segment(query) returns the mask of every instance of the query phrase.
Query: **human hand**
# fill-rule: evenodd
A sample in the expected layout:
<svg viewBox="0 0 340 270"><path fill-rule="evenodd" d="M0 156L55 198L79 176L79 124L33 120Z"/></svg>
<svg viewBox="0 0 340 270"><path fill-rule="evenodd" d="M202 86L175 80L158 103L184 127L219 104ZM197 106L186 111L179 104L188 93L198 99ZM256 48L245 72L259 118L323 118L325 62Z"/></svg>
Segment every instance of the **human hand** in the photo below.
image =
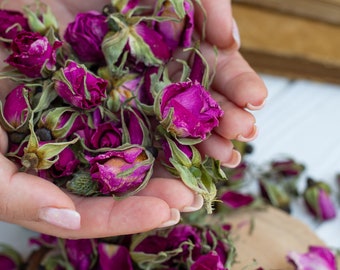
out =
<svg viewBox="0 0 340 270"><path fill-rule="evenodd" d="M108 197L83 198L65 193L51 183L35 176L17 172L17 167L1 155L0 161L3 178L0 185L1 192L0 199L0 219L9 222L16 223L32 230L67 238L86 238L99 237L140 232L166 225L176 224L179 220L179 211L185 211L197 209L202 206L202 198L193 194L183 183L167 177L163 172L152 178L146 188L136 195L120 201L115 201ZM213 85L214 95L219 101L227 116L222 119L221 124L208 141L200 145L201 151L221 160L225 165L236 166L240 159L239 154L233 150L231 139L249 140L257 133L253 131L254 119L251 114L243 109L247 103L257 106L263 103L266 92L262 82L246 63L237 51L238 47L232 37L231 24L225 23L226 11L230 12L230 4L226 1L215 2L220 8L214 11L215 7L207 1L202 1L208 14L215 14L208 18L208 42L203 45L205 55L210 59L214 58L211 44L217 44L220 51L218 61L218 71ZM74 14L79 11L94 9L100 9L107 1L96 2L94 7L92 2L65 1L45 1L52 9L55 15L64 23L61 27L61 32L69 21L73 20ZM226 38L218 39L219 33L213 32L215 23L225 24ZM1 130L0 137L1 154L5 152L7 147L6 134ZM211 21L211 17L220 18L220 22ZM4 8L11 8L12 1ZM218 27L222 32L224 27ZM15 5L20 6L16 0Z"/></svg>

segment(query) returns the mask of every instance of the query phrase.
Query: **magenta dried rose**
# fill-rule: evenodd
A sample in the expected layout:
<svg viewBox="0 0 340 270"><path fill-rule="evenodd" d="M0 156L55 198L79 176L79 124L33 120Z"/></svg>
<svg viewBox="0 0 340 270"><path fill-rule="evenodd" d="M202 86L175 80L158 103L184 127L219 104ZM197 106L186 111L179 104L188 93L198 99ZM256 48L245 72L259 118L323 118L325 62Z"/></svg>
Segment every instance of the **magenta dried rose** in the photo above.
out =
<svg viewBox="0 0 340 270"><path fill-rule="evenodd" d="M174 7L170 1L165 1L160 12L159 12L158 16L177 19L177 21L173 20L168 20L156 23L155 28L163 37L169 47L173 50L180 46L185 47L190 47L192 42L192 36L194 28L194 9L191 2L187 1L183 3L185 14L184 18L180 19L176 12Z"/></svg>
<svg viewBox="0 0 340 270"><path fill-rule="evenodd" d="M65 249L67 257L69 262L73 267L73 269L82 270L86 270L91 269L91 265L92 265L95 258L95 245L94 240L90 239L86 239L72 240L69 239L65 240Z"/></svg>
<svg viewBox="0 0 340 270"><path fill-rule="evenodd" d="M298 270L336 270L337 268L336 258L332 251L326 247L318 246L310 246L308 252L304 254L300 254L296 252L289 252L287 256L288 261L295 265L295 269Z"/></svg>
<svg viewBox="0 0 340 270"><path fill-rule="evenodd" d="M245 194L235 191L230 190L228 191L227 191L221 195L221 199L224 204L230 208L235 209L245 206L247 206L251 204L254 200L254 197L251 195Z"/></svg>
<svg viewBox="0 0 340 270"><path fill-rule="evenodd" d="M207 254L201 255L192 265L190 269L191 270L200 270L204 269L217 270L224 270L226 269L221 261L220 257L219 256L216 251L212 251Z"/></svg>
<svg viewBox="0 0 340 270"><path fill-rule="evenodd" d="M74 175L73 174L77 168L80 163L79 159L76 156L71 148L67 147L63 151L59 153L59 157L58 159L53 165L50 169L50 173L53 178L57 178Z"/></svg>
<svg viewBox="0 0 340 270"><path fill-rule="evenodd" d="M40 33L23 31L16 35L12 42L11 47L12 52L9 56L5 61L10 65L18 69L22 73L27 76L31 78L45 77L47 73L53 71L56 66L56 51L63 44L59 41L56 41L51 45L46 37L39 34Z"/></svg>
<svg viewBox="0 0 340 270"><path fill-rule="evenodd" d="M29 88L22 84L11 90L11 91L7 96L5 102L3 106L2 116L7 123L3 126L7 129L10 129L10 131L16 130L22 126L28 121L28 118L30 111L28 98Z"/></svg>
<svg viewBox="0 0 340 270"><path fill-rule="evenodd" d="M159 117L166 129L178 137L201 139L205 139L214 127L218 126L219 122L219 118L223 115L223 111L217 103L202 85L196 82L187 81L187 82L172 83L164 88L160 98Z"/></svg>
<svg viewBox="0 0 340 270"><path fill-rule="evenodd" d="M85 66L80 65L73 61L68 61L65 67L59 70L54 73L53 80L55 84L55 90L64 101L78 108L85 109L90 109L96 107L102 103L106 96L106 91L107 81L101 78L96 76L92 73L87 70Z"/></svg>
<svg viewBox="0 0 340 270"><path fill-rule="evenodd" d="M132 260L130 256L129 250L124 246L117 245L105 243L99 243L97 247L98 255L99 259L98 260L98 264L97 268L94 269L99 270L107 270L118 269L131 270L135 269L133 267Z"/></svg>
<svg viewBox="0 0 340 270"><path fill-rule="evenodd" d="M21 31L29 31L29 28L27 19L21 12L12 10L0 9L0 38L11 40Z"/></svg>
<svg viewBox="0 0 340 270"><path fill-rule="evenodd" d="M135 193L146 185L151 176L154 159L152 155L142 147L137 145L131 145L126 147L117 148L114 150L99 154L94 157L87 157L91 166L90 170L92 178L99 183L101 193L106 194L112 194L116 196L122 196L131 193Z"/></svg>
<svg viewBox="0 0 340 270"><path fill-rule="evenodd" d="M105 18L107 17L96 11L87 11L89 12L81 13L77 14L74 21L69 24L66 29L64 36L65 40L69 43L76 54L80 60L84 62L88 62L103 63L105 58L101 49L101 44L105 35L108 31L108 26Z"/></svg>

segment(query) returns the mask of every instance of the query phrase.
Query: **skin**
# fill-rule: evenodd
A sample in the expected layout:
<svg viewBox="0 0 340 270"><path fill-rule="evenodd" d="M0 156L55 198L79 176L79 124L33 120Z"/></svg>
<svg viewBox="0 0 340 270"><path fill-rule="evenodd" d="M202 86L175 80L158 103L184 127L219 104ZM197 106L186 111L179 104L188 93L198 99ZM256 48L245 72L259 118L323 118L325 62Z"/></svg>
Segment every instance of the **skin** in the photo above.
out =
<svg viewBox="0 0 340 270"><path fill-rule="evenodd" d="M2 155L7 151L7 137L4 131L0 128L0 176L0 220L7 222L14 223L35 231L66 238L89 238L136 233L159 227L165 222L171 218L171 209L177 209L181 211L190 206L201 207L197 202L197 197L180 181L173 179L161 169L156 168L154 175L147 187L138 194L116 202L111 198L82 198L66 193L47 181L32 175L18 172L16 166ZM215 129L211 137L199 146L201 152L221 160L222 164L232 167L236 166L240 160L240 155L234 150L231 140L235 139L250 141L256 137L255 120L249 109L257 109L262 106L267 95L267 91L262 81L238 52L239 45L234 39L232 33L233 22L230 1L222 0L201 0L208 15L206 27L207 31L206 42L202 43L202 50L205 56L212 65L215 61L215 56L212 44L216 45L219 51L217 61L217 72L212 86L211 93L225 112L219 127ZM61 24L60 28L62 33L68 22L72 21L76 13L93 9L99 10L109 1L104 1L46 0ZM48 223L39 219L39 210L46 207L51 207L76 210L81 215L81 227L76 230L65 229ZM33 1L7 1L3 7L7 9L17 9ZM0 97L2 101L10 88L9 84L2 82L1 86ZM196 27L199 31L202 26L203 14L197 11L196 19ZM3 48L0 52L0 68L8 53Z"/></svg>

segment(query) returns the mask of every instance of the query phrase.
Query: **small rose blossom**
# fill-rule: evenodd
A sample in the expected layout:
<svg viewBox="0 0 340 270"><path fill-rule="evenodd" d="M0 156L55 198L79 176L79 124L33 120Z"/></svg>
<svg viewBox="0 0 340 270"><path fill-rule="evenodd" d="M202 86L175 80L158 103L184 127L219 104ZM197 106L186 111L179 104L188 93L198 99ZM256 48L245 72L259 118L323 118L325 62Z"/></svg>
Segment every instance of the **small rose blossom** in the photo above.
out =
<svg viewBox="0 0 340 270"><path fill-rule="evenodd" d="M254 201L254 197L250 195L241 193L236 191L228 190L230 191L227 191L221 195L221 199L225 205L229 207L229 208L236 209L244 206L248 206Z"/></svg>
<svg viewBox="0 0 340 270"><path fill-rule="evenodd" d="M47 72L50 72L54 70L56 66L56 51L63 44L59 41L56 41L52 44L49 43L48 38L36 32L32 32L20 31L13 40L11 46L12 53L9 56L5 61L10 65L18 69L22 73L27 76L31 78L45 77Z"/></svg>
<svg viewBox="0 0 340 270"><path fill-rule="evenodd" d="M105 18L107 17L96 11L89 11L84 13L78 13L76 16L74 21L69 24L66 29L64 37L66 41L70 44L72 48L81 61L85 62L89 62L102 63L105 61L103 53L101 49L101 44L105 35L108 31L108 26Z"/></svg>
<svg viewBox="0 0 340 270"><path fill-rule="evenodd" d="M93 157L87 157L91 166L90 171L93 179L99 183L101 193L106 194L112 194L118 196L122 196L128 193L133 193L144 187L151 176L154 159L144 148L136 145L132 145L125 149L118 149L106 152Z"/></svg>
<svg viewBox="0 0 340 270"><path fill-rule="evenodd" d="M164 88L160 103L160 114L161 121L171 116L170 122L171 121L170 125L165 127L172 133L179 137L200 139L204 140L207 136L219 123L219 118L223 115L223 111L218 104L201 84L188 81L190 82L185 82L173 83ZM169 115L172 111L172 116Z"/></svg>
<svg viewBox="0 0 340 270"><path fill-rule="evenodd" d="M0 269L7 270L15 270L19 269L17 263L9 256L0 254Z"/></svg>
<svg viewBox="0 0 340 270"><path fill-rule="evenodd" d="M319 246L310 246L308 252L304 254L301 254L293 251L288 253L287 257L288 261L295 265L295 269L298 270L336 270L337 268L336 260L335 256L331 251L331 250L325 247Z"/></svg>
<svg viewBox="0 0 340 270"><path fill-rule="evenodd" d="M13 89L7 96L3 108L3 115L8 124L15 130L24 124L28 119L29 108L28 99L27 101L29 89L24 86L26 85L21 84ZM25 97L26 94L26 99Z"/></svg>
<svg viewBox="0 0 340 270"><path fill-rule="evenodd" d="M85 68L85 66L80 65L72 61L68 61L65 67L59 70L54 74L53 79L55 86L55 90L64 101L78 108L85 109L90 109L96 107L101 104L106 96L106 91L107 81L101 78L96 76Z"/></svg>
<svg viewBox="0 0 340 270"><path fill-rule="evenodd" d="M99 243L97 247L99 257L97 270L110 270L115 269L134 270L131 257L129 251L126 247L118 245L103 243Z"/></svg>
<svg viewBox="0 0 340 270"><path fill-rule="evenodd" d="M0 9L0 38L8 39L11 40L21 31L26 30L24 31L29 31L28 21L27 20L21 12L16 11L12 10Z"/></svg>

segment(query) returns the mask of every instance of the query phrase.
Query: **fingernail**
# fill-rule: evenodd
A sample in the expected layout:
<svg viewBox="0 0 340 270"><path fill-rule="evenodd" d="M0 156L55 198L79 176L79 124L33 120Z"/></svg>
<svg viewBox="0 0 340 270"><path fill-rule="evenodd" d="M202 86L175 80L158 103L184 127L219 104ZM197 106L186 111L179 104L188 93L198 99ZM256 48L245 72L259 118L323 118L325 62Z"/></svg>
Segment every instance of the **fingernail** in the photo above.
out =
<svg viewBox="0 0 340 270"><path fill-rule="evenodd" d="M222 166L226 167L233 168L237 167L241 161L242 157L240 153L236 150L232 150L232 155L229 161L228 162L224 162L223 161Z"/></svg>
<svg viewBox="0 0 340 270"><path fill-rule="evenodd" d="M170 210L170 219L166 221L158 227L161 228L167 227L177 224L180 220L180 213L178 209L173 208L171 209Z"/></svg>
<svg viewBox="0 0 340 270"><path fill-rule="evenodd" d="M250 103L248 103L246 104L246 108L248 108L250 110L258 110L263 108L266 102L266 100L262 100L264 101L262 103L258 105L254 105Z"/></svg>
<svg viewBox="0 0 340 270"><path fill-rule="evenodd" d="M192 205L184 207L182 211L183 212L193 212L198 210L201 209L204 203L204 200L202 196L198 194L196 194L194 198L194 200L192 204Z"/></svg>
<svg viewBox="0 0 340 270"><path fill-rule="evenodd" d="M70 209L50 208L44 208L40 210L39 217L42 220L53 225L63 228L67 229L76 230L80 228L80 215L79 213L75 211Z"/></svg>
<svg viewBox="0 0 340 270"><path fill-rule="evenodd" d="M238 46L239 49L241 45L241 43L240 36L238 27L236 22L234 18L232 20L232 35L235 42Z"/></svg>
<svg viewBox="0 0 340 270"><path fill-rule="evenodd" d="M243 142L248 142L254 140L258 135L258 129L256 125L255 126L254 124L253 129L249 135L245 136L241 134L239 134L236 138L236 140Z"/></svg>

